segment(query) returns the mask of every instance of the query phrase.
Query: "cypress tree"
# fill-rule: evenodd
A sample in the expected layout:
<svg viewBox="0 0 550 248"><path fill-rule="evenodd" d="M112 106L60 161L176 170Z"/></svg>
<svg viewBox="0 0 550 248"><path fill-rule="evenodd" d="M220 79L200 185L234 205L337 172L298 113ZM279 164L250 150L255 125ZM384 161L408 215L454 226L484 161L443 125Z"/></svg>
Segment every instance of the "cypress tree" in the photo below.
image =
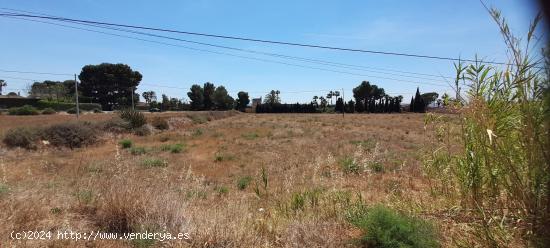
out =
<svg viewBox="0 0 550 248"><path fill-rule="evenodd" d="M409 112L415 112L414 104L415 100L414 102L414 97L411 97L411 100L409 108Z"/></svg>
<svg viewBox="0 0 550 248"><path fill-rule="evenodd" d="M420 113L424 112L425 106L423 102L423 100L419 91L419 89L417 86L417 90L414 99L414 112L418 112Z"/></svg>

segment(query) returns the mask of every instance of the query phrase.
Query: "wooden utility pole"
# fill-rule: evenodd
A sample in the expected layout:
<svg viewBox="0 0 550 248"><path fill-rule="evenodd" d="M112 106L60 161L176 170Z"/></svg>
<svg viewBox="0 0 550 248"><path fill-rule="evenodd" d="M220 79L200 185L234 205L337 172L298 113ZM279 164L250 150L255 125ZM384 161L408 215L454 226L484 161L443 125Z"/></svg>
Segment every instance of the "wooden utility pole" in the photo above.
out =
<svg viewBox="0 0 550 248"><path fill-rule="evenodd" d="M344 90L342 87L342 117L345 118L345 99L344 94Z"/></svg>
<svg viewBox="0 0 550 248"><path fill-rule="evenodd" d="M131 94L132 108L132 110L135 110L134 101L134 89L135 91L134 87L130 88L132 89Z"/></svg>
<svg viewBox="0 0 550 248"><path fill-rule="evenodd" d="M75 82L75 89L76 105L76 114L78 120L79 117L79 104L78 89L78 85L77 78L76 74L74 74Z"/></svg>

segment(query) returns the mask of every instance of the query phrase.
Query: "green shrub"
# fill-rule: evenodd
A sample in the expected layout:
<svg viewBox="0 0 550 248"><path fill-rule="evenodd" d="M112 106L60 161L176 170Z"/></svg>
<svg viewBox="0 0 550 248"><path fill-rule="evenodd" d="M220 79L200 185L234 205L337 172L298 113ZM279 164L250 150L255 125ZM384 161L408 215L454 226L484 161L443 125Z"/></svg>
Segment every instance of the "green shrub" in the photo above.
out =
<svg viewBox="0 0 550 248"><path fill-rule="evenodd" d="M165 167L168 165L167 162L167 161L157 158L144 158L146 159L142 160L141 165L145 167Z"/></svg>
<svg viewBox="0 0 550 248"><path fill-rule="evenodd" d="M146 148L144 147L131 147L129 150L129 152L133 155L139 155L146 154L147 152Z"/></svg>
<svg viewBox="0 0 550 248"><path fill-rule="evenodd" d="M146 118L143 113L130 109L124 109L119 112L119 114L120 118L128 122L130 128L132 129L139 128L145 125L146 123Z"/></svg>
<svg viewBox="0 0 550 248"><path fill-rule="evenodd" d="M39 113L37 109L29 105L23 105L25 106L10 108L8 111L9 115L38 115Z"/></svg>
<svg viewBox="0 0 550 248"><path fill-rule="evenodd" d="M47 115L54 114L57 112L53 109L51 108L47 108L43 110L42 113L42 114Z"/></svg>
<svg viewBox="0 0 550 248"><path fill-rule="evenodd" d="M99 108L95 108L91 111L93 111L93 113L103 113L103 111Z"/></svg>
<svg viewBox="0 0 550 248"><path fill-rule="evenodd" d="M345 174L346 173L353 173L358 174L360 171L360 166L355 162L353 158L348 156L349 157L346 157L341 160L340 159L340 164Z"/></svg>
<svg viewBox="0 0 550 248"><path fill-rule="evenodd" d="M96 132L90 123L72 122L74 123L66 123L56 124L46 128L42 134L42 138L50 142L51 145L59 147L67 147L71 149L80 147L88 145L95 143L98 139Z"/></svg>
<svg viewBox="0 0 550 248"><path fill-rule="evenodd" d="M3 139L3 143L10 147L20 147L28 149L36 149L36 142L40 139L40 135L39 130L34 128L24 127L19 127L8 130Z"/></svg>
<svg viewBox="0 0 550 248"><path fill-rule="evenodd" d="M290 207L291 207L291 209L295 211L302 210L304 209L306 198L303 194L299 193L294 193L296 194L293 194Z"/></svg>
<svg viewBox="0 0 550 248"><path fill-rule="evenodd" d="M229 191L229 189L225 186L216 186L214 189L221 195L227 194Z"/></svg>
<svg viewBox="0 0 550 248"><path fill-rule="evenodd" d="M176 144L166 144L161 146L161 150L164 151L170 151L172 153L179 153L183 151L185 147L185 145L180 143Z"/></svg>
<svg viewBox="0 0 550 248"><path fill-rule="evenodd" d="M121 147L125 149L130 148L132 147L133 143L132 141L128 139L123 139L125 140L122 140L118 143L122 146Z"/></svg>
<svg viewBox="0 0 550 248"><path fill-rule="evenodd" d="M379 173L384 172L385 168L383 164L379 162L373 162L370 166L373 171Z"/></svg>
<svg viewBox="0 0 550 248"><path fill-rule="evenodd" d="M438 240L438 235L433 225L422 219L405 215L381 205L376 206L371 208L367 208L363 205L358 205L348 211L348 219L351 223L359 228L365 233L361 240L363 244L369 247L378 247L385 248L402 247L421 248L440 247Z"/></svg>
<svg viewBox="0 0 550 248"><path fill-rule="evenodd" d="M252 180L252 177L250 176L243 176L245 177L240 177L237 182L237 185L238 189L242 190L246 189Z"/></svg>
<svg viewBox="0 0 550 248"><path fill-rule="evenodd" d="M169 125L167 121L165 119L158 117L156 117L152 119L151 125L155 128L159 130L165 130L169 129Z"/></svg>

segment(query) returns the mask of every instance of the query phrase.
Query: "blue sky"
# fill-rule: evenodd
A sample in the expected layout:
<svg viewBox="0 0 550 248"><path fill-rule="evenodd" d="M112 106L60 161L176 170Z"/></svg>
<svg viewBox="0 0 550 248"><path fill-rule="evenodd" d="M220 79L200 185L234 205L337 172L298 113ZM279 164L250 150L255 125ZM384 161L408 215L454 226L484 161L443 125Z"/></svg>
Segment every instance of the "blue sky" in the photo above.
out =
<svg viewBox="0 0 550 248"><path fill-rule="evenodd" d="M4 18L0 18L1 40L0 70L31 71L78 74L84 65L106 62L127 64L144 75L138 91L151 90L174 97L187 99L186 93L191 84L209 82L225 86L234 97L239 90L248 91L252 97L258 97L273 89L279 89L284 102L309 102L313 95L326 95L327 90L344 88L347 101L351 96L351 89L364 80L379 85L392 95L400 94L409 99L419 85L421 91L452 92L441 77L404 74L421 78L406 77L394 70L435 75L454 76L452 61L445 61L295 47L170 34L165 35L191 40L264 52L281 54L355 65L384 70L338 68L178 42L156 39L160 41L189 47L306 66L349 72L357 75L338 73L199 51L94 33L45 24ZM473 58L477 54L482 58L495 61L507 61L505 49L497 27L478 0L449 1L313 1L177 1L112 1L88 0L84 1L0 0L0 7L24 10L71 18L95 20L215 34L363 49L451 57ZM488 5L499 8L509 21L513 32L524 34L536 10L530 1L513 0L487 1ZM71 77L9 73L0 71L0 78L8 81L7 91L21 91L34 80L63 80ZM424 83L439 84L444 86L428 85Z"/></svg>

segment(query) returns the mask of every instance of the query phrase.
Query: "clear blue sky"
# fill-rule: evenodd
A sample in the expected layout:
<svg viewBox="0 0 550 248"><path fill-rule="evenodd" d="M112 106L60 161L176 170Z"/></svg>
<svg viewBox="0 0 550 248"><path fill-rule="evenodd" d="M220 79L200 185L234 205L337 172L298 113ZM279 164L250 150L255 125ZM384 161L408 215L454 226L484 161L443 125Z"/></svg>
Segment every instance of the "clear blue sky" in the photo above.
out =
<svg viewBox="0 0 550 248"><path fill-rule="evenodd" d="M95 20L198 32L363 49L451 57L473 58L477 54L486 60L507 61L504 46L497 27L478 0L372 1L212 1L120 1L92 0L80 1L58 0L47 1L37 0L0 0L0 7L31 11L72 18ZM346 99L350 100L352 88L365 79L384 88L389 94L403 94L407 100L419 85L422 91L451 92L449 87L420 84L424 82L446 84L442 78L427 76L423 79L384 74L377 72L328 67L300 62L165 40L161 41L197 48L308 66L351 72L362 76L316 70L185 49L44 24L4 18L0 18L1 40L0 69L78 74L84 65L106 62L127 64L144 75L138 91L151 90L174 97L187 99L186 93L189 86L195 83L211 82L217 85L224 85L234 97L239 90L249 91L252 97L258 97L273 89L279 89L284 102L309 102L313 95L327 95L325 89L345 89ZM444 61L293 47L170 34L165 34L174 37L265 52L269 52L363 66L447 76L454 75L452 62ZM487 4L501 9L515 32L524 34L536 10L531 1L513 0L487 1ZM0 78L8 82L7 91L22 91L33 81L13 77L42 80L63 80L71 77L22 74L0 72ZM186 88L182 89L152 86L159 85ZM313 92L291 93L297 91L317 91Z"/></svg>

